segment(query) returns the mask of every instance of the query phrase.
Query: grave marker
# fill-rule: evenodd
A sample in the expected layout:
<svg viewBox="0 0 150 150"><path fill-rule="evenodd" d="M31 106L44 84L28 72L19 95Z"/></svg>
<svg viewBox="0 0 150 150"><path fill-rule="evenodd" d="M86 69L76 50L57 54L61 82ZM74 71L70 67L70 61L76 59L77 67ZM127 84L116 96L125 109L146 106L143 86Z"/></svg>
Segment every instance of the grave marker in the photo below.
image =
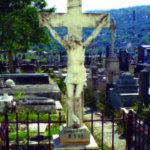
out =
<svg viewBox="0 0 150 150"><path fill-rule="evenodd" d="M64 46L68 54L68 69L67 76L65 80L67 87L67 91L68 99L67 97L68 110L68 114L67 127L71 130L77 127L76 131L80 130L82 128L83 124L83 105L81 93L82 93L84 85L86 81L86 71L84 65L84 63L85 47L89 45L92 40L97 37L97 36L103 27L109 27L109 14L82 14L81 11L81 0L68 0L68 13L64 14L44 13L40 13L40 25L41 27L46 26L50 31L53 36L60 44ZM96 27L96 28L90 36L83 43L82 38L82 28L84 28L85 27ZM61 38L52 27L66 27L68 30L68 34L65 39L66 40L61 39ZM81 139L79 139L75 141L73 139L72 144L76 144L78 145L81 141ZM54 150L56 146L54 142ZM60 141L61 144L64 141ZM90 138L89 141L87 142L90 142ZM59 135L62 136L64 135Z"/></svg>

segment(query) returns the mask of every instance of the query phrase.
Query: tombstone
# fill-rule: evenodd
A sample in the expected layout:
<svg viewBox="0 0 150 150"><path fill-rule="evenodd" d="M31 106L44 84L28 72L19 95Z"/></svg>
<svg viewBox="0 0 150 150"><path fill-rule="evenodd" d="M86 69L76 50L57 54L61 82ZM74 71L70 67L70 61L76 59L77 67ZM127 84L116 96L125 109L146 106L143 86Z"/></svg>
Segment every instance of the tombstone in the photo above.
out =
<svg viewBox="0 0 150 150"><path fill-rule="evenodd" d="M138 47L138 63L150 63L150 45L142 45Z"/></svg>
<svg viewBox="0 0 150 150"><path fill-rule="evenodd" d="M97 78L98 74L98 68L96 66L92 66L91 69L91 75L92 77L96 76Z"/></svg>
<svg viewBox="0 0 150 150"><path fill-rule="evenodd" d="M88 78L88 82L92 82L91 83L91 89L92 91L96 91L97 90L98 82L98 68L96 66L92 66L91 69L91 78ZM92 81L90 81L90 80L91 80Z"/></svg>
<svg viewBox="0 0 150 150"><path fill-rule="evenodd" d="M16 110L19 112L23 110L24 109L28 112L49 112L53 113L56 112L56 108L55 101L52 99L51 99L44 97L23 97L25 98L21 98L16 104Z"/></svg>
<svg viewBox="0 0 150 150"><path fill-rule="evenodd" d="M107 44L106 49L106 58L108 58L110 54L109 46Z"/></svg>
<svg viewBox="0 0 150 150"><path fill-rule="evenodd" d="M22 59L22 64L30 64L31 62L31 61L26 59Z"/></svg>
<svg viewBox="0 0 150 150"><path fill-rule="evenodd" d="M134 79L132 74L126 72L126 73L121 74L117 80L116 84L114 84L114 88L109 89L109 100L112 107L112 108L117 109L115 108L120 109L120 107L131 107L135 105L135 102L139 101L139 96L138 89L139 85L137 83L137 79Z"/></svg>
<svg viewBox="0 0 150 150"><path fill-rule="evenodd" d="M96 38L100 31L104 27L109 27L109 14L81 14L81 0L68 0L68 14L64 14L40 13L40 27L46 26L54 37L60 44L64 46L67 51L68 57L68 67L67 76L65 80L67 87L67 106L68 111L67 118L67 126L63 126L59 136L60 142L56 143L58 137L54 136L54 149L60 149L62 145L67 145L64 149L72 149L72 145L78 145L78 149L83 149L87 148L85 144L90 143L92 144L90 137L92 137L87 129L87 127L83 125L83 97L82 95L83 87L86 81L86 71L84 65L84 59L85 47L88 46L93 39ZM86 41L82 41L82 27L97 27L94 31ZM57 27L67 27L68 31L68 35L66 36L64 40L53 30L52 26ZM98 149L97 145L94 149ZM85 146L80 147L84 144Z"/></svg>
<svg viewBox="0 0 150 150"><path fill-rule="evenodd" d="M120 73L119 65L119 61L115 54L114 53L114 46L115 36L116 30L116 26L113 19L111 19L111 22L110 29L112 32L112 46L111 53L107 59L106 57L105 64L106 80L108 87L113 85L116 81Z"/></svg>
<svg viewBox="0 0 150 150"><path fill-rule="evenodd" d="M121 51L121 56L120 67L120 71L128 72L129 70L128 56L128 52L127 51L123 51L122 53Z"/></svg>
<svg viewBox="0 0 150 150"><path fill-rule="evenodd" d="M33 64L22 64L21 68L23 72L28 73L35 73L37 68L37 66Z"/></svg>
<svg viewBox="0 0 150 150"><path fill-rule="evenodd" d="M144 71L143 69L140 73L139 88L139 93L141 101L142 103L143 101L145 105L148 109L149 101L149 95L148 97L149 91L149 72L148 71L144 69Z"/></svg>
<svg viewBox="0 0 150 150"><path fill-rule="evenodd" d="M139 46L141 47L138 47L138 63L144 63L144 51L143 47Z"/></svg>
<svg viewBox="0 0 150 150"><path fill-rule="evenodd" d="M13 80L16 84L17 85L25 85L30 84L28 85L37 84L49 84L49 77L47 73L34 74L28 73L30 74L2 74L1 77L4 78L4 82L5 81L9 79Z"/></svg>

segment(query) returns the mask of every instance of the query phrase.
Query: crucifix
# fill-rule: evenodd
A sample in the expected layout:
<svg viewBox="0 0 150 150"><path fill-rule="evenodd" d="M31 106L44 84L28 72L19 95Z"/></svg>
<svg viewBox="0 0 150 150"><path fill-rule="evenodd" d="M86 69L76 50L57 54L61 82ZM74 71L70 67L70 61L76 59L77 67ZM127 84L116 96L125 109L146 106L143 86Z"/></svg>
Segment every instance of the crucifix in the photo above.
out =
<svg viewBox="0 0 150 150"><path fill-rule="evenodd" d="M86 83L86 70L84 66L84 62L85 50L86 46L88 46L92 40L96 38L102 28L111 26L109 22L110 18L109 14L89 14L91 13L83 14L81 11L81 0L68 0L68 13L64 14L46 13L40 13L40 27L47 27L51 33L54 38L63 46L64 46L67 52L68 58L67 67L68 65L67 72L67 76L65 80L65 81L67 88L67 106L68 114L67 127L72 128L77 128L82 126L83 124L83 108L82 97L81 95L83 91L84 86ZM68 29L68 33L64 40L62 39L53 28L54 27L65 27ZM87 28L95 28L95 29L89 37L84 41L82 39L82 29L86 27Z"/></svg>

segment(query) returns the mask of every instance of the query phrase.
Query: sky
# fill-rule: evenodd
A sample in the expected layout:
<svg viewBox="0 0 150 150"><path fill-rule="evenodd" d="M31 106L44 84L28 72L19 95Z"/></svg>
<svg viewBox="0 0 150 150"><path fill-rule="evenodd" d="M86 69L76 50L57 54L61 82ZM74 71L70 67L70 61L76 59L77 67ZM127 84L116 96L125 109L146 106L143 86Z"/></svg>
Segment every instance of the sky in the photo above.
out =
<svg viewBox="0 0 150 150"><path fill-rule="evenodd" d="M130 7L135 6L146 5L150 5L150 0L82 0L82 12L89 10L94 10L101 9L103 10L116 9ZM46 0L47 4L48 4L47 8L51 8L51 7L55 6L56 10L56 12L67 12L67 0Z"/></svg>

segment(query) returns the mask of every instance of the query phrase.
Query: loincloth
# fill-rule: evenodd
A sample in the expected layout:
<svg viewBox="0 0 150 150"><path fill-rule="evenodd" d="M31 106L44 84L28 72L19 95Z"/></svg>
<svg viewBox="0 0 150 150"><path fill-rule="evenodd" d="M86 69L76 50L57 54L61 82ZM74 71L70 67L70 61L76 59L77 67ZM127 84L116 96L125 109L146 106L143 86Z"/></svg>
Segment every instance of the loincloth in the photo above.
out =
<svg viewBox="0 0 150 150"><path fill-rule="evenodd" d="M67 73L67 77L65 79L65 83L68 84L82 84L86 85L86 79L87 81L86 76L86 68L85 70L84 66L79 66L81 67L69 67Z"/></svg>

